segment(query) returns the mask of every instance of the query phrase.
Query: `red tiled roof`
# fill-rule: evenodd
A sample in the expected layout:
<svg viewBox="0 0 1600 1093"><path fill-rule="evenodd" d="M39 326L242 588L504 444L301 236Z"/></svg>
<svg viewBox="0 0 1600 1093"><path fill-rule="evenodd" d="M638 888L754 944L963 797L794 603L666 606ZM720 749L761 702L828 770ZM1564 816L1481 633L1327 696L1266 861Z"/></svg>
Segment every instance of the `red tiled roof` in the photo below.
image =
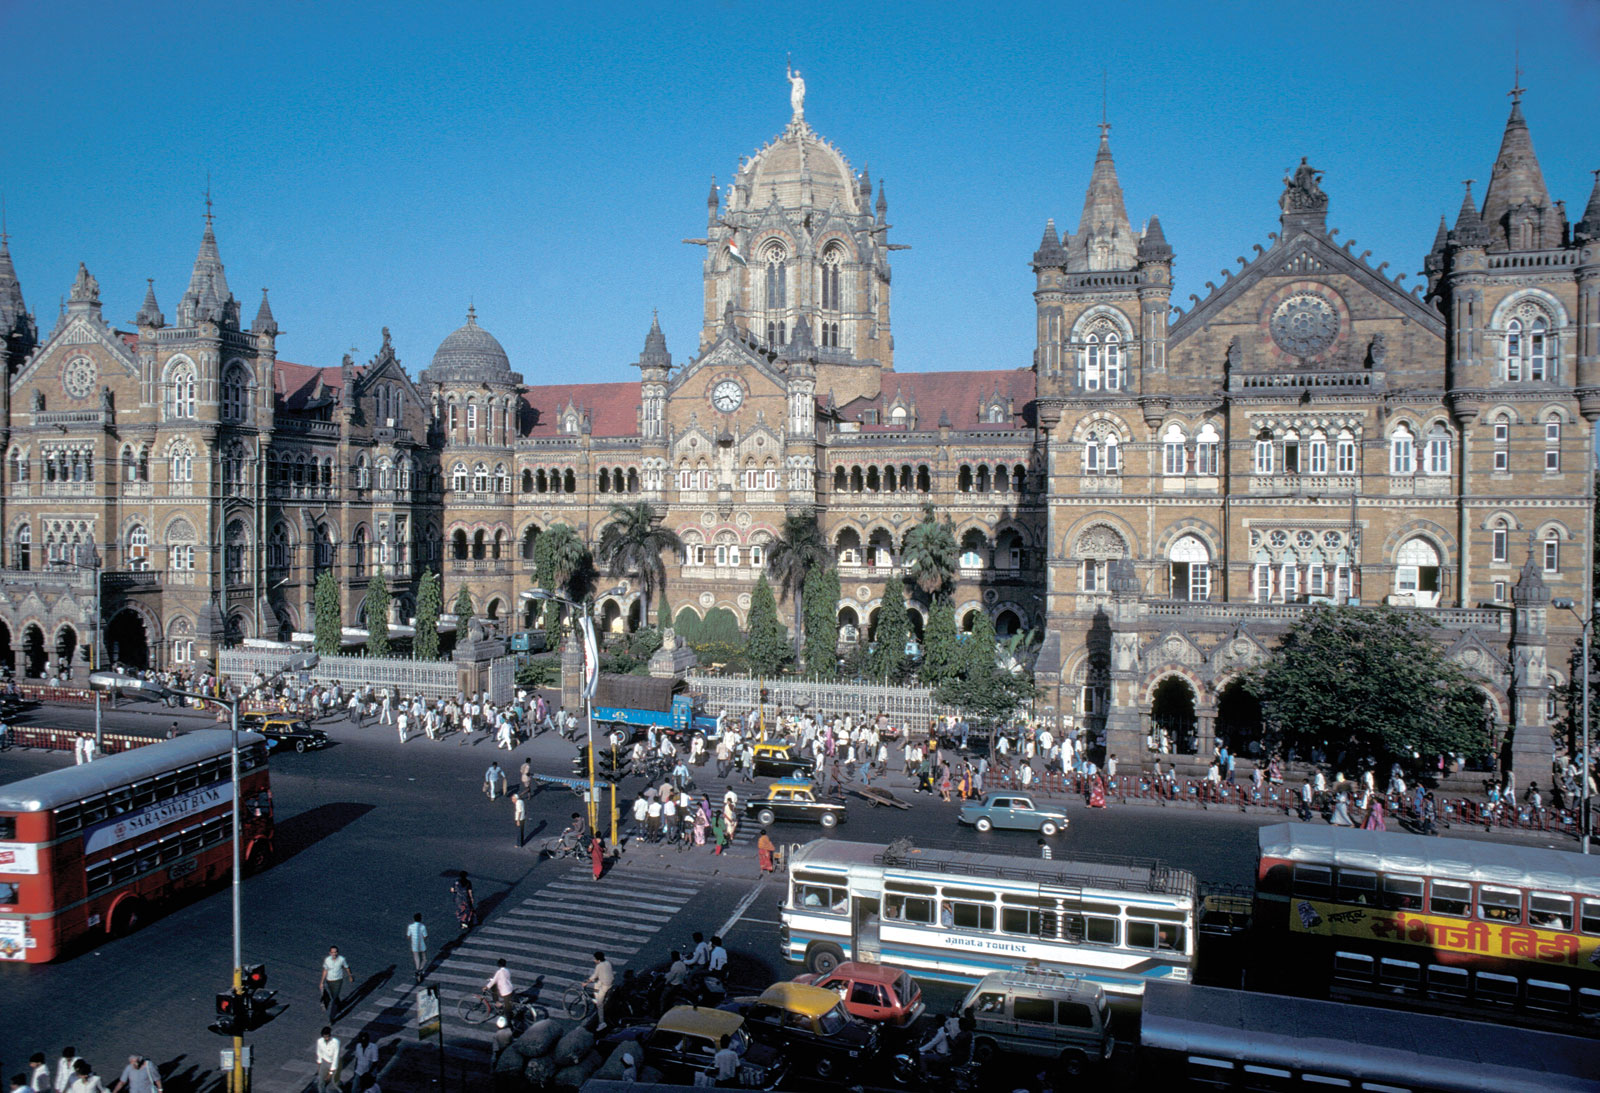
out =
<svg viewBox="0 0 1600 1093"><path fill-rule="evenodd" d="M329 367L309 366L280 360L275 363L274 373L276 393L279 409L292 412L304 409L317 390L319 380L327 389L329 395L336 398L343 387L342 369L336 366ZM365 366L356 366L353 371L357 375L365 370Z"/></svg>
<svg viewBox="0 0 1600 1093"><path fill-rule="evenodd" d="M1031 428L1034 419L1033 406L1036 390L1036 374L1028 369L1005 370L889 373L884 375L881 395L873 399L856 399L840 408L840 416L846 421L859 421L863 409L878 409L880 424L887 418L889 409L899 398L914 405L918 429L936 428L942 415L947 415L952 428L964 430ZM979 421L979 406L993 397L996 391L1011 402L1012 420L998 424ZM895 431L899 426L863 424L862 431Z"/></svg>
<svg viewBox="0 0 1600 1093"><path fill-rule="evenodd" d="M596 437L627 437L637 435L641 385L639 381L535 386L524 389L522 400L531 412L524 416L524 420L533 422L522 435L536 437L559 435L559 413L570 404L590 416L592 435Z"/></svg>

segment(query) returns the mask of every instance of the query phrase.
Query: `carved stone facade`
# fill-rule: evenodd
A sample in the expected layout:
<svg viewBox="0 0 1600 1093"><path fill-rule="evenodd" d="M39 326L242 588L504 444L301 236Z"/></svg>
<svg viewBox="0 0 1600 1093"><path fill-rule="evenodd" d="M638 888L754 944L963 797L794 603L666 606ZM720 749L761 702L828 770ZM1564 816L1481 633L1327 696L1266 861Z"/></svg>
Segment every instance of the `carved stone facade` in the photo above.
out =
<svg viewBox="0 0 1600 1093"><path fill-rule="evenodd" d="M525 623L536 536L563 522L595 544L615 501L650 500L687 545L669 565L665 593L681 627L721 611L743 624L765 549L789 510L816 508L842 574L839 616L849 640L868 639L886 579L899 572L905 537L928 505L954 522L961 558L954 602L963 625L987 611L1002 632L1041 629L1046 716L1102 730L1123 762L1155 746L1203 753L1219 735L1243 746L1253 731L1249 706L1230 685L1311 602L1400 603L1423 612L1453 656L1482 679L1489 713L1519 764L1534 770L1550 754L1546 718L1577 633L1549 594L1589 601L1592 422L1600 408L1600 187L1575 225L1546 192L1519 102L1514 104L1482 209L1469 196L1426 258L1426 283L1409 290L1326 225L1331 197L1306 159L1285 179L1276 232L1183 309L1170 302L1173 252L1156 217L1133 229L1103 128L1076 233L1048 224L1032 260L1037 343L1033 359L1004 370L897 373L890 316L890 229L886 192L811 128L801 113L706 197L701 333L692 358L677 365L653 322L631 381L529 385L472 312L413 383L387 340L371 362L315 369L276 360L277 326L265 301L247 329L224 277L209 219L189 286L169 326L150 291L131 332L104 323L93 278L82 269L57 328L40 338L0 240L0 350L12 381L3 388L5 581L0 583L0 653L38 669L66 627L80 646L91 628L81 582L40 569L92 541L106 564L107 651L127 660L167 663L208 655L219 641L309 630L312 580L325 567L341 580L346 624L357 627L371 574L385 573L405 621L423 568L441 569L448 603L465 587L479 615ZM601 600L608 627L637 624L635 589Z"/></svg>

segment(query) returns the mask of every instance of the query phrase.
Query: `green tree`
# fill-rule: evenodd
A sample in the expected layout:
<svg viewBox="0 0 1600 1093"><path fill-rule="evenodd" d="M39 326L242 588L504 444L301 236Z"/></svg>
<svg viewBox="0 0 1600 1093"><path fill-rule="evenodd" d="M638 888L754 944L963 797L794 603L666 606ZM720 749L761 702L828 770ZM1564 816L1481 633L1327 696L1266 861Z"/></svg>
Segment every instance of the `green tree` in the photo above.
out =
<svg viewBox="0 0 1600 1093"><path fill-rule="evenodd" d="M876 679L896 683L903 681L907 671L907 659L905 649L909 633L909 622L903 581L898 577L890 577L885 586L874 637L875 647L870 653L868 662L869 674Z"/></svg>
<svg viewBox="0 0 1600 1093"><path fill-rule="evenodd" d="M473 605L471 592L468 586L462 585L453 603L453 612L457 617L457 635L464 635L468 624L473 616Z"/></svg>
<svg viewBox="0 0 1600 1093"><path fill-rule="evenodd" d="M672 625L672 614L669 600L664 590L657 606L657 629L663 631Z"/></svg>
<svg viewBox="0 0 1600 1093"><path fill-rule="evenodd" d="M370 656L381 657L389 655L389 614L391 598L384 575L375 572L369 581L365 604L365 621L368 632L367 651Z"/></svg>
<svg viewBox="0 0 1600 1093"><path fill-rule="evenodd" d="M826 679L836 678L838 671L838 631L837 606L840 596L840 583L837 569L830 566L825 568L814 568L807 574L803 587L804 615L804 664L810 674ZM801 602L797 599L797 612Z"/></svg>
<svg viewBox="0 0 1600 1093"><path fill-rule="evenodd" d="M819 527L815 510L807 508L786 515L780 536L767 544L767 573L777 585L780 596L794 602L794 658L801 658L803 630L810 621L804 610L807 577L812 573L829 566L833 558ZM835 663L836 655L830 649L826 658L828 665Z"/></svg>
<svg viewBox="0 0 1600 1093"><path fill-rule="evenodd" d="M593 563L587 548L575 530L567 524L557 523L552 525L535 540L535 586L571 599L580 599L586 589ZM544 615L544 624L552 647L557 647L563 633L562 604L547 600Z"/></svg>
<svg viewBox="0 0 1600 1093"><path fill-rule="evenodd" d="M339 588L330 569L325 569L318 575L314 589L314 649L320 655L338 655L342 650L341 635L342 625Z"/></svg>
<svg viewBox="0 0 1600 1093"><path fill-rule="evenodd" d="M413 643L413 655L415 659L431 660L437 658L439 649L438 630L438 621L442 606L442 597L438 576L430 570L425 572L419 584L415 621L416 633Z"/></svg>
<svg viewBox="0 0 1600 1093"><path fill-rule="evenodd" d="M637 577L642 601L640 617L642 623L648 624L653 592L665 583L665 570L662 554L683 550L682 541L675 531L662 525L658 513L648 501L612 505L609 521L601 534L597 559L611 578Z"/></svg>
<svg viewBox="0 0 1600 1093"><path fill-rule="evenodd" d="M1286 633L1270 660L1250 676L1246 685L1261 698L1268 742L1275 748L1292 747L1305 756L1318 745L1347 770L1362 764L1415 766L1416 757L1456 752L1478 755L1487 749L1482 699L1465 673L1430 640L1419 616L1391 608L1318 607L1303 614Z"/></svg>
<svg viewBox="0 0 1600 1093"><path fill-rule="evenodd" d="M979 610L972 630L961 644L959 673L945 680L936 690L936 697L940 702L954 706L982 722L1002 722L1010 718L1022 704L1035 696L1036 688L1031 678L1026 672L1012 668L1009 656L1003 658L992 623L985 611Z"/></svg>
<svg viewBox="0 0 1600 1093"><path fill-rule="evenodd" d="M911 580L931 601L944 597L953 584L958 564L958 551L952 523L948 520L939 521L931 504L925 508L923 518L906 536L903 559L907 574Z"/></svg>
<svg viewBox="0 0 1600 1093"><path fill-rule="evenodd" d="M954 608L948 598L938 597L932 604L924 637L924 658L919 673L921 679L930 684L937 685L961 674L965 667L963 655L965 649L958 639Z"/></svg>
<svg viewBox="0 0 1600 1093"><path fill-rule="evenodd" d="M761 676L776 676L790 656L786 632L778 618L776 601L771 587L763 573L753 593L749 612L746 657L754 671Z"/></svg>

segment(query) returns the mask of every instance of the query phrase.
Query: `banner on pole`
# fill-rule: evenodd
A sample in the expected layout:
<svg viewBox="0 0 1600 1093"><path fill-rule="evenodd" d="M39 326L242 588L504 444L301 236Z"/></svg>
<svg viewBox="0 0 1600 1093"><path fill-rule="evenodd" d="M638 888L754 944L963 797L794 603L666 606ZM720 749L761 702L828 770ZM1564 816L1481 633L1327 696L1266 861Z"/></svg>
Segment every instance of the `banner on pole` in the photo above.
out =
<svg viewBox="0 0 1600 1093"><path fill-rule="evenodd" d="M584 688L583 697L587 700L592 700L596 693L598 684L599 664L597 642L592 618L586 614L580 619L583 636L584 671Z"/></svg>

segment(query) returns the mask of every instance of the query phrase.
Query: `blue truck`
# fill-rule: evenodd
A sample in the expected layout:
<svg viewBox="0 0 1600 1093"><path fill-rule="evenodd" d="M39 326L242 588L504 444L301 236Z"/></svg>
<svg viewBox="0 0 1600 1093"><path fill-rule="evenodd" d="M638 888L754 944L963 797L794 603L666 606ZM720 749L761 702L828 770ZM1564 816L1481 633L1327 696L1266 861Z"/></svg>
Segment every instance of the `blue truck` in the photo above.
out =
<svg viewBox="0 0 1600 1093"><path fill-rule="evenodd" d="M702 696L689 692L680 680L647 677L601 674L591 708L596 729L621 747L653 727L685 745L696 733L714 741L720 733L718 718L705 714Z"/></svg>

